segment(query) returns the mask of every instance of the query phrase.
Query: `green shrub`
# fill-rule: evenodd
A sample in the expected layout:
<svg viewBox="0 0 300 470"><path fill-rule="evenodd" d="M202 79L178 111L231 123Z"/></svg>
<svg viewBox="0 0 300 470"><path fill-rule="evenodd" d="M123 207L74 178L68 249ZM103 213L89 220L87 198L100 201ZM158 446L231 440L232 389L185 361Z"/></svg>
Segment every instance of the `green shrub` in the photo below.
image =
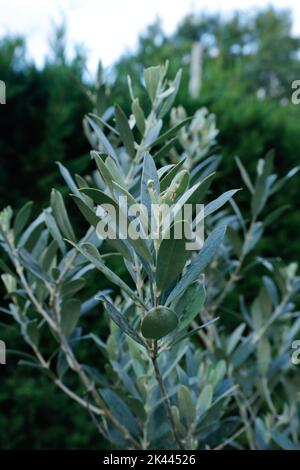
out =
<svg viewBox="0 0 300 470"><path fill-rule="evenodd" d="M15 215L9 206L0 215L3 279L9 304L0 310L15 320L31 352L23 351L22 364L40 370L64 393L84 408L102 437L118 448L197 449L233 448L268 449L276 448L293 449L299 445L299 403L295 369L290 356L292 343L300 328L294 301L300 287L296 263L286 266L278 259L256 257L254 249L264 235L266 227L284 213L284 207L271 213L267 211L269 200L297 170L281 178L274 173L272 152L258 162L255 182L251 179L241 162L237 163L249 202L249 211L243 216L233 197L238 190L231 188L213 199L210 188L221 158L213 153L217 133L213 116L201 109L190 119L182 108L172 108L180 83L180 71L172 81L166 79L167 65L144 70L144 80L149 102L142 108L129 83L133 114L128 118L117 104L113 114L87 115L84 129L93 148L91 153L94 169L91 175L74 177L60 164L60 171L82 216L82 226L74 228L61 195L56 189L51 192L50 206L30 223L32 203L28 203ZM126 196L130 204L142 202L148 208L158 205L156 216L156 237L137 238L131 233L124 239L121 225L113 223L110 212L101 210L103 204L110 204L117 214L127 218L119 196ZM204 218L207 236L202 247L192 251L186 249L187 237L176 238L175 226L189 230ZM205 204L204 212L193 212L193 220L176 218L183 204ZM126 220L148 236L147 214L142 211ZM109 282L107 288L90 293L89 279L90 273ZM261 276L257 292L250 291L244 282L252 271ZM98 330L94 314L103 310L108 320L109 332ZM98 234L101 221L115 235L115 239L101 240ZM82 344L88 344L91 354L88 358L82 356ZM170 126L164 126L165 117L171 112ZM163 202L167 212L161 212ZM165 236L170 227L170 237Z"/></svg>

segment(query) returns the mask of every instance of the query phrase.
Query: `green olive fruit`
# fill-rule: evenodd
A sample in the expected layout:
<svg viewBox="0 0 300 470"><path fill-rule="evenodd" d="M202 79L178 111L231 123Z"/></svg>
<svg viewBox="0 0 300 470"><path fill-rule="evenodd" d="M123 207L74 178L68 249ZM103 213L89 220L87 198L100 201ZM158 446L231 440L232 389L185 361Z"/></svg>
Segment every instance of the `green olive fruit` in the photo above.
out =
<svg viewBox="0 0 300 470"><path fill-rule="evenodd" d="M142 333L145 338L153 339L157 340L168 334L176 328L178 323L178 319L176 313L172 310L166 307L162 306L158 306L150 310L145 317L142 322L141 329Z"/></svg>

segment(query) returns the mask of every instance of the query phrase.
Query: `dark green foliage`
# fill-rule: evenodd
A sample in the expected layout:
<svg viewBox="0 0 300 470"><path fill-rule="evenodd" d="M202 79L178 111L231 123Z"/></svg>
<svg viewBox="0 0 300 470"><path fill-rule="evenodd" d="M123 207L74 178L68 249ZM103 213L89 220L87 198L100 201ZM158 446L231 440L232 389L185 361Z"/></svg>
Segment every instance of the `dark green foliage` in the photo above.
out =
<svg viewBox="0 0 300 470"><path fill-rule="evenodd" d="M0 187L0 206L10 203L19 208L29 198L34 200L39 209L48 201L49 187L61 185L57 172L55 161L71 161L74 172L78 172L88 165L86 157L88 146L81 130L83 115L90 110L92 106L83 84L84 58L78 54L69 62L54 53L43 68L39 69L27 59L25 42L20 39L8 39L0 40L0 78L6 82L7 104L0 107L0 121L1 135L0 144L1 164Z"/></svg>

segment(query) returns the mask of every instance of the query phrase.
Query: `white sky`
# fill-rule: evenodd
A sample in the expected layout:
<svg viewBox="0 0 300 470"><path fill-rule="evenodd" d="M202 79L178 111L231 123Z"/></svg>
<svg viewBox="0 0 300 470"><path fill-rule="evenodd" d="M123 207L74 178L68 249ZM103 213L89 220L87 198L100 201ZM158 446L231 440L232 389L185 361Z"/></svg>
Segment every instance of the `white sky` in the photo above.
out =
<svg viewBox="0 0 300 470"><path fill-rule="evenodd" d="M146 26L151 23L159 16L166 31L171 32L184 15L192 11L219 11L223 13L229 13L236 9L267 6L271 4L278 7L288 7L292 9L294 21L294 31L300 34L300 0L274 0L270 1L258 0L190 0L0 0L0 39L5 33L26 35L29 54L38 64L42 64L47 51L49 38L53 29L53 24L61 24L62 18L66 20L69 44L80 43L84 45L89 55L88 67L91 72L95 71L99 57L105 66L109 66L127 49L134 50L139 32L143 32Z"/></svg>

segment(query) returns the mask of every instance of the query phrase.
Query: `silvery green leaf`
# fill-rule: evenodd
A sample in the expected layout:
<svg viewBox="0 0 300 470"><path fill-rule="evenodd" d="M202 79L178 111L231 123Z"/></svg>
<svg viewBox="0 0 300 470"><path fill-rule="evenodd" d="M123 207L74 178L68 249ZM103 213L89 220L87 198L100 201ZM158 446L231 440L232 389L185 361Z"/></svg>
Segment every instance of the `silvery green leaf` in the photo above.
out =
<svg viewBox="0 0 300 470"><path fill-rule="evenodd" d="M262 221L265 228L271 224L289 209L291 208L291 205L287 204L276 209L269 214L268 214L266 218Z"/></svg>
<svg viewBox="0 0 300 470"><path fill-rule="evenodd" d="M242 178L244 182L248 188L251 194L255 193L254 192L254 188L250 178L247 171L246 170L240 159L236 156L235 159L236 162L240 172Z"/></svg>
<svg viewBox="0 0 300 470"><path fill-rule="evenodd" d="M164 157L169 154L173 146L176 141L176 138L174 138L169 141L162 147L157 151L155 151L154 156L155 160L159 161Z"/></svg>
<svg viewBox="0 0 300 470"><path fill-rule="evenodd" d="M143 135L145 131L145 116L143 111L140 105L139 100L138 98L135 98L132 103L132 107L131 108L133 113L135 117L137 127L141 134Z"/></svg>
<svg viewBox="0 0 300 470"><path fill-rule="evenodd" d="M124 315L122 315L106 297L102 296L98 298L104 303L106 309L111 318L117 325L121 330L135 341L145 347L146 347L146 345L144 341L140 335L138 333L130 324Z"/></svg>
<svg viewBox="0 0 300 470"><path fill-rule="evenodd" d="M238 258L240 257L242 252L243 246L242 241L239 235L235 229L233 229L229 224L227 227L226 237L227 236L232 247L234 252Z"/></svg>
<svg viewBox="0 0 300 470"><path fill-rule="evenodd" d="M294 450L299 451L299 447L294 444L285 434L275 430L271 431L272 440L282 449L287 450Z"/></svg>
<svg viewBox="0 0 300 470"><path fill-rule="evenodd" d="M116 217L116 225L111 229L115 228L116 232L117 238L121 238L125 236L125 234L122 234L118 223L120 214L124 215L122 219L127 221L127 228L129 227L130 221L126 212L115 200L105 193L97 189L91 188L84 188L80 190L85 194L92 198L96 204L101 206L107 204L114 208ZM152 263L152 256L148 246L145 239L139 237L135 239L131 237L127 233L127 240L137 253L144 258L147 262ZM99 221L98 216L97 218L97 224Z"/></svg>
<svg viewBox="0 0 300 470"><path fill-rule="evenodd" d="M65 336L69 337L73 331L77 324L80 317L80 312L81 302L76 299L68 299L63 302L61 308L61 329Z"/></svg>
<svg viewBox="0 0 300 470"><path fill-rule="evenodd" d="M47 211L44 211L45 222L48 229L52 236L57 242L62 254L65 254L66 250L65 244L59 229L55 220L51 213Z"/></svg>
<svg viewBox="0 0 300 470"><path fill-rule="evenodd" d="M160 185L158 176L156 166L152 157L149 152L145 152L143 158L143 168L141 184L141 203L147 207L149 216L150 216L151 212L151 207L152 203L148 187L148 182L152 180L153 189L158 198L160 191Z"/></svg>
<svg viewBox="0 0 300 470"><path fill-rule="evenodd" d="M37 320L32 320L26 324L26 333L29 339L29 341L33 346L38 347L40 335L40 331Z"/></svg>
<svg viewBox="0 0 300 470"><path fill-rule="evenodd" d="M234 353L232 357L232 363L235 368L237 368L241 366L254 351L256 347L254 343L248 340L238 346L238 347L234 352Z"/></svg>
<svg viewBox="0 0 300 470"><path fill-rule="evenodd" d="M28 201L17 213L14 221L13 228L15 239L18 239L23 230L27 223L31 214L33 203L32 201Z"/></svg>
<svg viewBox="0 0 300 470"><path fill-rule="evenodd" d="M89 207L82 199L82 196L78 197L74 195L70 195L74 200L80 211L87 221L91 226L96 227L100 219L99 218L96 214L94 210Z"/></svg>
<svg viewBox="0 0 300 470"><path fill-rule="evenodd" d="M251 232L245 241L243 248L243 253L248 254L255 246L263 235L264 229L263 223L259 222L256 222L253 226L253 228Z"/></svg>
<svg viewBox="0 0 300 470"><path fill-rule="evenodd" d="M99 126L88 116L86 116L86 120L90 125L96 134L99 140L99 141L102 145L104 150L116 160L117 160L117 156L115 151L111 144Z"/></svg>
<svg viewBox="0 0 300 470"><path fill-rule="evenodd" d="M41 259L41 265L42 269L46 272L49 272L50 268L52 268L53 263L58 249L58 244L56 240L52 240L51 242L43 254L42 258Z"/></svg>
<svg viewBox="0 0 300 470"><path fill-rule="evenodd" d="M171 292L167 298L166 305L168 305L177 297L184 292L189 285L195 281L215 256L224 238L226 227L217 227L208 237L204 244L202 248L194 259L193 259L186 272Z"/></svg>
<svg viewBox="0 0 300 470"><path fill-rule="evenodd" d="M139 436L139 428L138 423L127 405L115 392L108 388L103 389L99 390L102 397L108 406L112 413L127 430L134 436Z"/></svg>
<svg viewBox="0 0 300 470"><path fill-rule="evenodd" d="M167 164L158 169L157 172L160 182L161 184L162 178L176 165L172 164Z"/></svg>
<svg viewBox="0 0 300 470"><path fill-rule="evenodd" d="M162 119L171 108L172 107L179 89L182 73L182 69L179 69L172 83L171 93L169 93L169 94L162 104L162 105L159 111L159 117Z"/></svg>
<svg viewBox="0 0 300 470"><path fill-rule="evenodd" d="M53 189L51 193L51 206L55 220L62 233L65 237L75 241L75 235L66 210L62 195L57 190Z"/></svg>
<svg viewBox="0 0 300 470"><path fill-rule="evenodd" d="M70 241L68 242L73 246L86 258L100 271L114 284L118 286L128 294L130 298L131 298L136 302L145 307L138 296L135 293L124 281L105 265L96 247L89 243L85 243L81 245L77 245Z"/></svg>
<svg viewBox="0 0 300 470"><path fill-rule="evenodd" d="M64 297L68 296L73 295L84 287L85 283L85 279L81 278L76 278L78 279L69 280L62 283L60 288L62 296Z"/></svg>
<svg viewBox="0 0 300 470"><path fill-rule="evenodd" d="M105 164L105 161L104 161L108 154L98 153L95 151L91 151L91 156L95 161L100 174L103 180L106 183L112 194L113 190L113 177ZM83 186L87 188L87 185Z"/></svg>
<svg viewBox="0 0 300 470"><path fill-rule="evenodd" d="M81 197L81 195L70 173L67 169L67 168L63 166L60 162L57 162L61 174L66 183L69 188L76 196Z"/></svg>
<svg viewBox="0 0 300 470"><path fill-rule="evenodd" d="M18 246L25 246L28 242L31 236L37 228L41 226L45 221L44 211L26 228L26 229L22 234L19 239Z"/></svg>
<svg viewBox="0 0 300 470"><path fill-rule="evenodd" d="M61 350L60 350L57 357L56 368L57 373L59 378L62 379L66 373L69 368L69 365L65 356L64 352Z"/></svg>
<svg viewBox="0 0 300 470"><path fill-rule="evenodd" d="M251 201L251 206L252 214L257 217L264 207L270 192L273 183L273 179L269 179L273 168L273 164L274 154L271 150L264 159L259 160L257 168L257 177Z"/></svg>
<svg viewBox="0 0 300 470"><path fill-rule="evenodd" d="M228 191L224 193L216 199L206 205L204 209L204 217L206 217L216 211L232 198L234 194L240 190L238 189L234 189Z"/></svg>
<svg viewBox="0 0 300 470"><path fill-rule="evenodd" d="M150 148L154 143L158 137L162 127L162 120L159 119L149 128L145 137L144 138L144 147L146 148Z"/></svg>
<svg viewBox="0 0 300 470"><path fill-rule="evenodd" d="M140 400L140 395L137 390L135 385L129 374L126 371L118 362L114 361L111 362L111 363L120 380L122 381L126 389L131 395L139 400Z"/></svg>
<svg viewBox="0 0 300 470"><path fill-rule="evenodd" d="M206 294L203 280L197 280L190 285L176 303L174 309L179 317L179 326L180 330L182 330L189 326L194 319L196 315L200 313L204 305L205 301Z"/></svg>
<svg viewBox="0 0 300 470"><path fill-rule="evenodd" d="M300 171L300 166L297 166L292 169L282 178L274 184L270 190L270 195L271 195L280 190L286 182Z"/></svg>
<svg viewBox="0 0 300 470"><path fill-rule="evenodd" d="M213 390L212 385L208 384L206 385L205 385L201 392L197 401L197 410L200 415L203 415L210 407L212 403L213 394Z"/></svg>
<svg viewBox="0 0 300 470"><path fill-rule="evenodd" d="M181 385L178 392L178 405L180 414L180 418L182 418L184 424L189 428L189 426L193 423L196 418L196 406L195 406L193 398L189 390L186 386L182 385Z"/></svg>
<svg viewBox="0 0 300 470"><path fill-rule="evenodd" d="M158 87L160 83L161 77L161 67L159 66L153 66L144 70L144 78L147 91L152 102L154 101Z"/></svg>
<svg viewBox="0 0 300 470"><path fill-rule="evenodd" d="M174 336L172 340L168 342L168 348L170 348L181 342L186 339L189 338L195 334L202 329L207 327L219 320L219 317L217 317L193 329L182 334L180 334L181 330L180 331L178 335Z"/></svg>
<svg viewBox="0 0 300 470"><path fill-rule="evenodd" d="M124 187L126 186L124 178L124 175L119 165L109 156L108 156L105 161L105 165L106 167L109 171L113 178L114 182L118 183L120 186Z"/></svg>
<svg viewBox="0 0 300 470"><path fill-rule="evenodd" d="M185 265L185 264L191 253L190 251L186 249L186 244L190 239L190 227L188 223L184 221L178 221L170 227L170 233L168 237L161 240L157 256L156 269L156 282L159 292L163 292L181 273ZM175 238L176 234L178 230L182 232L182 236L179 238ZM188 232L187 238L186 236L186 232Z"/></svg>
<svg viewBox="0 0 300 470"><path fill-rule="evenodd" d="M184 158L183 160L179 160L179 162L171 168L165 176L161 179L160 184L160 191L162 192L166 190L169 187L177 173L179 172L185 162Z"/></svg>
<svg viewBox="0 0 300 470"><path fill-rule="evenodd" d="M271 299L272 299L273 306L275 306L277 305L279 301L278 292L277 288L273 280L268 276L263 276L262 281L263 279L263 283L269 294Z"/></svg>
<svg viewBox="0 0 300 470"><path fill-rule="evenodd" d="M238 326L228 338L227 340L226 349L226 353L228 356L233 352L237 345L245 329L246 325L247 324L243 323L242 324Z"/></svg>
<svg viewBox="0 0 300 470"><path fill-rule="evenodd" d="M47 282L51 282L51 280L48 274L42 270L41 266L38 263L28 251L23 248L19 248L19 255L23 266L27 269L34 275L43 281Z"/></svg>
<svg viewBox="0 0 300 470"><path fill-rule="evenodd" d="M271 347L270 343L267 338L263 338L258 342L257 347L257 363L258 369L261 375L266 375L270 365L271 359Z"/></svg>
<svg viewBox="0 0 300 470"><path fill-rule="evenodd" d="M226 362L223 360L219 360L216 365L212 365L207 377L207 382L212 386L214 390L218 387L222 380L223 380L226 373Z"/></svg>
<svg viewBox="0 0 300 470"><path fill-rule="evenodd" d="M152 145L154 146L159 145L166 141L171 139L175 136L176 136L179 130L188 123L192 120L192 117L188 117L186 118L178 124L164 133L155 140Z"/></svg>
<svg viewBox="0 0 300 470"><path fill-rule="evenodd" d="M115 115L117 128L119 132L120 136L128 154L129 154L133 159L135 155L134 140L132 132L129 126L127 118L124 112L120 106L116 104L115 109Z"/></svg>
<svg viewBox="0 0 300 470"><path fill-rule="evenodd" d="M108 124L108 123L104 118L93 113L89 113L89 114L91 117L92 118L99 121L101 125L105 126L110 131L116 135L118 136L120 135L118 131L114 128ZM112 116L107 116L109 120L109 118Z"/></svg>

